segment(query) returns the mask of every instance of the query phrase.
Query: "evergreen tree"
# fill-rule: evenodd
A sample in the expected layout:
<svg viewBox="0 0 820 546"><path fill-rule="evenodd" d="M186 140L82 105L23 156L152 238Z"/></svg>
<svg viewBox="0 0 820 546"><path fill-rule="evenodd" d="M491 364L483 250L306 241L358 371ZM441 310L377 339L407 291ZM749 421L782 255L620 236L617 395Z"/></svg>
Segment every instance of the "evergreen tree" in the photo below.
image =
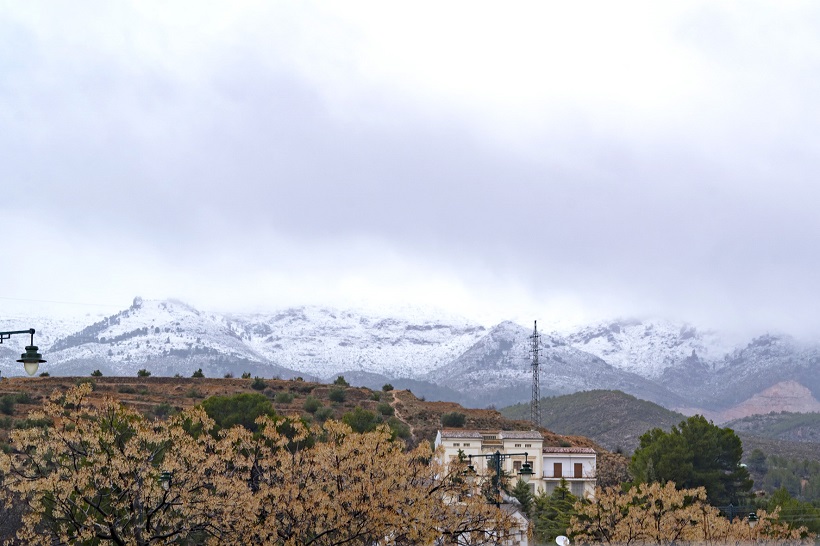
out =
<svg viewBox="0 0 820 546"><path fill-rule="evenodd" d="M543 543L553 543L556 537L567 534L567 530L570 526L572 516L576 514L575 505L578 500L569 490L566 480L562 479L558 487L550 494L544 492L533 498L533 519L534 535L537 541Z"/></svg>
<svg viewBox="0 0 820 546"><path fill-rule="evenodd" d="M523 512L529 517L531 514L534 496L531 489L530 485L519 478L515 486L511 491L510 494L514 497L521 503Z"/></svg>
<svg viewBox="0 0 820 546"><path fill-rule="evenodd" d="M738 504L753 486L748 472L740 463L742 452L742 442L731 429L718 427L697 414L673 427L669 433L657 427L641 436L639 448L634 453L630 468L637 483L658 482L662 484L672 481L679 487L687 489L701 487L706 488L708 501L714 505Z"/></svg>

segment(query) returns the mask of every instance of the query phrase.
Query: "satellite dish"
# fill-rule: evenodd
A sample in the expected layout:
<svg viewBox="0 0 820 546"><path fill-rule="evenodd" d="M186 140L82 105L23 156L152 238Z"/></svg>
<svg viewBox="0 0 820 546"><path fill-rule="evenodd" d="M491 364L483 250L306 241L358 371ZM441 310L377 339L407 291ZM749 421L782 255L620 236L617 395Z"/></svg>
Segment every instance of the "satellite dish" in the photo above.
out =
<svg viewBox="0 0 820 546"><path fill-rule="evenodd" d="M561 535L557 537L556 537L555 541L558 545L559 546L569 546L570 542L569 538L565 536Z"/></svg>

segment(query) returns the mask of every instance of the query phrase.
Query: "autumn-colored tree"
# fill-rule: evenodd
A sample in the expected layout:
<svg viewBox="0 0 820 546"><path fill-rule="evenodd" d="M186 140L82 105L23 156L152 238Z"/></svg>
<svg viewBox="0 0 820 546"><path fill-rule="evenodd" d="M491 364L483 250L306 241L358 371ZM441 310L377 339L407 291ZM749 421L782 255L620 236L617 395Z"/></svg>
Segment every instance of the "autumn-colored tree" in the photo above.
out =
<svg viewBox="0 0 820 546"><path fill-rule="evenodd" d="M243 491L231 486L230 474L223 460L215 456L215 440L206 432L214 425L202 410L192 410L163 421L149 421L140 414L110 399L97 406L88 403L91 385L82 384L63 395L55 393L40 411L32 412L30 419L45 425L12 431L11 443L16 452L0 458L5 483L1 493L7 503L20 498L30 506L16 535L22 544L98 544L102 541L123 545L168 544L221 536L221 522L233 517L232 511L244 504ZM188 433L191 427L205 432L195 436Z"/></svg>
<svg viewBox="0 0 820 546"><path fill-rule="evenodd" d="M426 443L407 453L401 441L393 441L387 425L363 434L354 434L348 425L332 421L310 428L297 418L284 419L262 414L256 421L256 433L240 425L214 432L215 423L201 407L179 413L164 421L149 419L109 398L96 407L88 402L89 385L81 385L63 394L55 393L42 410L31 414L32 422L44 426L15 430L10 437L14 452L0 455L4 484L0 496L7 502L23 502L28 508L16 537L20 544L144 544L265 544L281 546L390 545L430 544L440 539L453 544L494 544L503 541L515 524L511 517L472 492L464 476L464 463L444 465Z"/></svg>
<svg viewBox="0 0 820 546"><path fill-rule="evenodd" d="M670 545L688 542L709 545L741 544L751 542L777 544L812 544L813 540L806 532L805 528L794 530L779 520L778 513L757 512L758 523L752 528L742 517L731 522L720 514L718 509L708 504L705 488L677 490L674 483L670 482L664 485L658 483L642 484L633 487L625 493L616 488L598 489L594 498L576 503L577 515L573 517L569 531L575 542L582 544L601 544L618 545L641 544Z"/></svg>

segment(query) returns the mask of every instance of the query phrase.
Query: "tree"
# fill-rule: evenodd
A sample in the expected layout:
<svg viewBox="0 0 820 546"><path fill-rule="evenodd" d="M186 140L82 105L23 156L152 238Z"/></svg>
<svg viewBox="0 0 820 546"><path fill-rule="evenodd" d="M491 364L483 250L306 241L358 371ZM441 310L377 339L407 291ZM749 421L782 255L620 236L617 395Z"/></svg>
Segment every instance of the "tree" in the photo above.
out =
<svg viewBox="0 0 820 546"><path fill-rule="evenodd" d="M573 516L576 512L574 507L578 499L570 492L566 480L562 480L552 493L543 492L533 499L533 518L534 534L538 542L553 543L558 536L566 535Z"/></svg>
<svg viewBox="0 0 820 546"><path fill-rule="evenodd" d="M94 371L91 374L92 377L100 377L103 375L101 371L99 369Z"/></svg>
<svg viewBox="0 0 820 546"><path fill-rule="evenodd" d="M213 435L215 423L201 407L189 409L163 421L149 419L109 398L94 406L85 401L91 387L85 383L64 393L55 392L42 410L29 415L39 425L11 432L13 453L0 453L0 468L3 478L0 500L26 508L17 535L18 543L40 545L63 544L200 544L302 546L344 546L430 544L441 539L450 544L497 544L503 542L515 524L511 516L470 493L462 463L444 465L425 442L409 452L401 441L393 441L387 426L359 435L344 424L332 421L311 428L298 420L285 422L263 414L255 420L256 433L243 426L233 426Z"/></svg>
<svg viewBox="0 0 820 546"><path fill-rule="evenodd" d="M137 373L137 377L147 377L151 376L151 372L146 369L139 369Z"/></svg>
<svg viewBox="0 0 820 546"><path fill-rule="evenodd" d="M342 375L341 375L336 378L336 379L333 384L336 385L346 387L350 386L349 385L349 384Z"/></svg>
<svg viewBox="0 0 820 546"><path fill-rule="evenodd" d="M193 373L191 377L194 378L203 378L205 377L203 372L201 368L200 368L193 372Z"/></svg>
<svg viewBox="0 0 820 546"><path fill-rule="evenodd" d="M533 503L534 497L530 485L523 480L519 478L515 486L511 491L510 494L518 500L524 513L530 515L533 507Z"/></svg>
<svg viewBox="0 0 820 546"><path fill-rule="evenodd" d="M388 383L384 385L383 384L382 391L387 392L392 391L393 389L393 385L389 383Z"/></svg>
<svg viewBox="0 0 820 546"><path fill-rule="evenodd" d="M598 489L594 498L587 501L578 501L575 506L578 515L572 517L569 532L577 544L633 544L650 543L660 546L686 542L712 545L753 541L757 542L797 544L803 539L810 545L810 539L805 529L793 530L780 521L777 513L757 512L758 524L752 529L743 518L737 518L732 522L722 516L718 509L708 504L705 489L701 487L694 489L677 489L672 482L662 485L656 482L634 486L626 493L616 488Z"/></svg>
<svg viewBox="0 0 820 546"><path fill-rule="evenodd" d="M450 412L442 414L441 419L441 423L443 427L459 428L463 427L466 422L466 415L462 413L458 412Z"/></svg>
<svg viewBox="0 0 820 546"><path fill-rule="evenodd" d="M0 493L7 503L16 497L28 500L29 512L24 515L16 537L24 544L98 544L101 540L116 544L167 544L203 537L219 537L223 532L221 522L235 518L233 511L244 503L242 490L230 486L227 461L214 456L214 442L209 434L189 435L185 428L194 424L208 431L210 421L202 410L193 410L167 421L146 420L141 414L107 398L101 406L88 405L85 398L91 391L90 385L82 384L63 394L55 392L42 410L31 414L31 418L43 420L47 425L12 431L11 439L17 453L3 456L0 463L6 482ZM169 478L167 491L159 480L164 471Z"/></svg>
<svg viewBox="0 0 820 546"><path fill-rule="evenodd" d="M739 504L741 498L750 491L752 484L747 470L740 464L742 453L742 442L731 429L718 427L701 416L697 415L683 421L668 433L659 428L651 430L640 437L640 445L633 455L630 468L636 483L660 482L665 483L672 481L680 487L690 489L703 486L706 490L708 501L714 505Z"/></svg>

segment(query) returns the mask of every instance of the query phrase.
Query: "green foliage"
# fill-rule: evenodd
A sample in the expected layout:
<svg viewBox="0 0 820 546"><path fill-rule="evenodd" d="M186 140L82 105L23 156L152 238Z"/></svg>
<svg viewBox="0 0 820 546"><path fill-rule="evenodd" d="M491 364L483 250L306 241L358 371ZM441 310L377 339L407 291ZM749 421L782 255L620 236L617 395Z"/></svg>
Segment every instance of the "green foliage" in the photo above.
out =
<svg viewBox="0 0 820 546"><path fill-rule="evenodd" d="M445 413L441 416L441 423L443 427L456 428L460 428L464 426L466 422L466 415L462 413L458 412L451 412Z"/></svg>
<svg viewBox="0 0 820 546"><path fill-rule="evenodd" d="M782 489L797 500L811 502L820 503L820 460L796 460L772 455L766 458L760 450L755 450L750 456L747 463L755 481L755 488L771 493Z"/></svg>
<svg viewBox="0 0 820 546"><path fill-rule="evenodd" d="M262 389L263 391L266 386L266 385L265 381L261 378L257 376L255 376L251 384L251 388L261 391Z"/></svg>
<svg viewBox="0 0 820 546"><path fill-rule="evenodd" d="M234 376L232 372L226 372L223 377L223 378L228 379L233 378Z"/></svg>
<svg viewBox="0 0 820 546"><path fill-rule="evenodd" d="M151 372L146 369L139 369L137 373L137 377L147 377L151 376Z"/></svg>
<svg viewBox="0 0 820 546"><path fill-rule="evenodd" d="M718 427L701 416L697 415L683 421L668 433L659 428L652 429L640 437L640 445L632 457L630 469L637 483L658 482L662 484L672 480L680 489L690 489L702 486L706 488L708 502L713 505L738 505L752 487L748 472L740 463L742 452L741 441L731 429Z"/></svg>
<svg viewBox="0 0 820 546"><path fill-rule="evenodd" d="M13 422L12 418L8 416L3 416L5 417L0 418L0 429L4 430L8 430L12 428L13 424Z"/></svg>
<svg viewBox="0 0 820 546"><path fill-rule="evenodd" d="M395 411L393 407L388 403L381 403L377 405L377 410L382 416L388 417L394 415Z"/></svg>
<svg viewBox="0 0 820 546"><path fill-rule="evenodd" d="M200 368L193 372L193 373L191 377L194 378L203 378L205 377L203 372L201 368Z"/></svg>
<svg viewBox="0 0 820 546"><path fill-rule="evenodd" d="M0 412L6 415L13 415L16 403L16 399L15 395L11 394L7 394L0 397Z"/></svg>
<svg viewBox="0 0 820 546"><path fill-rule="evenodd" d="M303 409L307 412L312 414L316 412L323 405L319 400L312 396L308 396L305 400L303 405Z"/></svg>
<svg viewBox="0 0 820 546"><path fill-rule="evenodd" d="M555 538L562 535L566 536L572 516L576 513L574 506L578 499L570 493L567 482L562 479L560 483L551 494L544 492L533 498L532 508L534 535L538 542L548 544L555 544Z"/></svg>
<svg viewBox="0 0 820 546"><path fill-rule="evenodd" d="M354 432L360 433L371 432L375 430L378 425L382 423L382 418L372 411L366 410L357 405L352 411L344 414L341 421L352 428Z"/></svg>
<svg viewBox="0 0 820 546"><path fill-rule="evenodd" d="M333 417L333 409L327 406L323 406L317 410L314 414L315 419L320 423L325 421Z"/></svg>
<svg viewBox="0 0 820 546"><path fill-rule="evenodd" d="M329 400L333 402L339 403L343 403L346 399L346 389L337 387L330 390L328 396Z"/></svg>
<svg viewBox="0 0 820 546"><path fill-rule="evenodd" d="M151 411L154 416L163 419L168 417L176 413L176 409L167 402L164 402L153 407Z"/></svg>
<svg viewBox="0 0 820 546"><path fill-rule="evenodd" d="M128 394L134 394L136 393L136 389L132 386L128 385L122 385L117 389L119 393Z"/></svg>
<svg viewBox="0 0 820 546"><path fill-rule="evenodd" d="M293 401L294 397L292 393L286 392L281 392L275 395L275 402L281 404L289 404Z"/></svg>
<svg viewBox="0 0 820 546"><path fill-rule="evenodd" d="M394 387L393 386L392 384L388 383L384 385L383 384L382 391L387 392L392 391Z"/></svg>
<svg viewBox="0 0 820 546"><path fill-rule="evenodd" d="M333 384L336 385L346 387L350 386L349 385L349 384L345 379L344 377L340 375L335 379Z"/></svg>
<svg viewBox="0 0 820 546"><path fill-rule="evenodd" d="M381 393L377 391L371 393L371 399L375 401L380 401L381 397Z"/></svg>
<svg viewBox="0 0 820 546"><path fill-rule="evenodd" d="M249 372L243 372L241 376L242 379L250 379L251 377L251 373Z"/></svg>
<svg viewBox="0 0 820 546"><path fill-rule="evenodd" d="M777 507L781 508L780 519L785 522L792 528L798 528L801 526L806 526L810 533L820 533L820 506L815 506L808 502L804 502L796 499L783 487L773 493L764 507L768 511L772 511Z"/></svg>
<svg viewBox="0 0 820 546"><path fill-rule="evenodd" d="M390 427L393 438L397 437L403 439L408 439L411 435L411 431L408 425L403 422L394 416L389 418L387 422L388 426Z"/></svg>
<svg viewBox="0 0 820 546"><path fill-rule="evenodd" d="M235 425L240 425L254 432L258 432L258 425L254 422L260 415L267 415L271 417L276 417L276 413L269 399L260 393L240 393L235 395L225 396L212 396L202 402L202 407L211 418L215 420L217 430L224 428L229 428Z"/></svg>
<svg viewBox="0 0 820 546"><path fill-rule="evenodd" d="M530 514L533 507L534 496L530 485L519 478L515 486L511 491L510 494L520 502L522 506L522 511L526 514Z"/></svg>
<svg viewBox="0 0 820 546"><path fill-rule="evenodd" d="M75 385L78 386L82 384L87 383L91 385L92 389L92 390L96 390L96 382L93 378L89 377L85 378L79 378L75 381Z"/></svg>
<svg viewBox="0 0 820 546"><path fill-rule="evenodd" d="M39 374L39 377L50 377L50 374L47 372L43 372Z"/></svg>
<svg viewBox="0 0 820 546"><path fill-rule="evenodd" d="M103 376L102 372L98 369L94 371L91 374L92 377L99 377Z"/></svg>

